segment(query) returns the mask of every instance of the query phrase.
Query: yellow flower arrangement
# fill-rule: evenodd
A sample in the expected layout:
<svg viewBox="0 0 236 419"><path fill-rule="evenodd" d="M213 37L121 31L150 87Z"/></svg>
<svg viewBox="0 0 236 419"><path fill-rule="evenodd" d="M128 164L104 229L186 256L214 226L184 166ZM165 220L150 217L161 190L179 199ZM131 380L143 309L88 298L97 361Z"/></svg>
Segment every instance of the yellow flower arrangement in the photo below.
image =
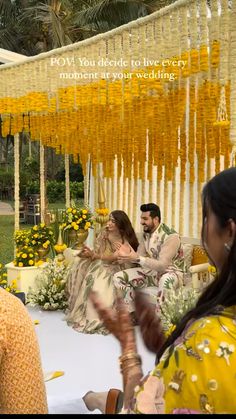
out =
<svg viewBox="0 0 236 419"><path fill-rule="evenodd" d="M8 283L7 278L7 274L5 270L5 268L0 262L0 286L8 292L15 294L21 292L17 290L17 279L12 280L10 284Z"/></svg>
<svg viewBox="0 0 236 419"><path fill-rule="evenodd" d="M29 239L30 234L30 230L16 230L14 234L14 240L17 248L20 248L21 246L28 245L30 241L30 237Z"/></svg>
<svg viewBox="0 0 236 419"><path fill-rule="evenodd" d="M37 255L38 257L38 253L34 251L31 247L27 246L23 246L22 249L18 250L16 254L16 256L13 262L14 265L18 267L30 267L35 266L35 259Z"/></svg>
<svg viewBox="0 0 236 419"><path fill-rule="evenodd" d="M109 209L107 208L99 208L94 211L99 215L103 215L105 216L109 214Z"/></svg>
<svg viewBox="0 0 236 419"><path fill-rule="evenodd" d="M32 247L37 249L42 246L45 250L46 249L50 248L50 246L54 245L55 241L54 234L51 228L46 226L45 223L41 223L37 225L36 225L31 229L29 239L30 239L30 243Z"/></svg>
<svg viewBox="0 0 236 419"><path fill-rule="evenodd" d="M64 243L65 244L58 244L54 245L54 249L56 250L56 252L60 253L58 252L63 252L67 247L68 246Z"/></svg>
<svg viewBox="0 0 236 419"><path fill-rule="evenodd" d="M72 206L72 207L67 208L64 218L63 222L62 227L65 230L69 230L73 229L73 230L77 231L81 229L87 230L92 227L92 216L93 216L91 212L88 208L77 208L76 206Z"/></svg>

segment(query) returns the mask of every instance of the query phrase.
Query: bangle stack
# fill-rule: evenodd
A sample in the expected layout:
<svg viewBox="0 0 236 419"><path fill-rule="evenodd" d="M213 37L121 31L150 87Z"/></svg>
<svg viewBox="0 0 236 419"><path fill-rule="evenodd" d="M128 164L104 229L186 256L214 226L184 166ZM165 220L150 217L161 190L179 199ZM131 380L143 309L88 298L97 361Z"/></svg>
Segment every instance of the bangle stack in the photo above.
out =
<svg viewBox="0 0 236 419"><path fill-rule="evenodd" d="M140 355L135 352L130 351L119 357L120 365L120 370L122 374L127 370L135 366L141 365L142 362L141 359ZM134 362L129 362L129 361L133 361Z"/></svg>

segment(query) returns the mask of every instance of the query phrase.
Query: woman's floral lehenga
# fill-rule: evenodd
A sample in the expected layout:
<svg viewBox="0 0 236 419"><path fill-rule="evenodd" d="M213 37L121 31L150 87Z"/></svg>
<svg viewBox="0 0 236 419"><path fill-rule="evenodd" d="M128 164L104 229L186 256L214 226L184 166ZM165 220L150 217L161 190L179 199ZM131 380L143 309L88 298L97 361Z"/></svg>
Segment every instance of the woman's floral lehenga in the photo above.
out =
<svg viewBox="0 0 236 419"><path fill-rule="evenodd" d="M74 264L69 278L68 279L67 292L69 296L68 301L68 307L65 320L67 321L68 325L73 327L76 331L86 333L108 334L109 333L99 319L97 313L89 299L90 290L97 291L107 306L111 307L114 305L115 295L115 289L113 283L113 277L114 273L126 268L128 264L119 264L116 262L101 261L101 259L92 260L90 259L83 259L78 257L76 262ZM94 251L105 256L109 256L115 253L114 243L110 241L106 231L102 231L97 238L95 244Z"/></svg>

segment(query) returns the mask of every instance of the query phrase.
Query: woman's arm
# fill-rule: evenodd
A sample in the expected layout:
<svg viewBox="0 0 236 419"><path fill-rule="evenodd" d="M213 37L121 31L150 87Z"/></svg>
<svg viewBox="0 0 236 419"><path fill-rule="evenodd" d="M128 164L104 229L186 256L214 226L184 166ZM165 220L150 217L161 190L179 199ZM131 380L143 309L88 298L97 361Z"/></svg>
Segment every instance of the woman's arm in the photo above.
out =
<svg viewBox="0 0 236 419"><path fill-rule="evenodd" d="M117 298L116 303L116 311L112 309L105 307L96 292L91 292L90 297L94 306L98 313L100 318L109 331L119 340L121 347L120 366L123 377L124 401L124 407L125 409L129 407L131 403L136 385L139 384L142 377L141 359L137 352L136 340L133 326L127 309L121 298Z"/></svg>

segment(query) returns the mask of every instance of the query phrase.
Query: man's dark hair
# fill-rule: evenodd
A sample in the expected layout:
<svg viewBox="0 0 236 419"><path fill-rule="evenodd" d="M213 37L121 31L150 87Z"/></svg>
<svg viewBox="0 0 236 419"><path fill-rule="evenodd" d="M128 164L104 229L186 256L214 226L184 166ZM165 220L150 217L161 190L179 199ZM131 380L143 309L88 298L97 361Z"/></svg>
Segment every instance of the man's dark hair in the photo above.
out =
<svg viewBox="0 0 236 419"><path fill-rule="evenodd" d="M147 204L142 204L140 207L140 211L143 212L150 212L151 219L152 218L158 217L160 223L161 219L161 212L159 206L153 203L149 203Z"/></svg>

